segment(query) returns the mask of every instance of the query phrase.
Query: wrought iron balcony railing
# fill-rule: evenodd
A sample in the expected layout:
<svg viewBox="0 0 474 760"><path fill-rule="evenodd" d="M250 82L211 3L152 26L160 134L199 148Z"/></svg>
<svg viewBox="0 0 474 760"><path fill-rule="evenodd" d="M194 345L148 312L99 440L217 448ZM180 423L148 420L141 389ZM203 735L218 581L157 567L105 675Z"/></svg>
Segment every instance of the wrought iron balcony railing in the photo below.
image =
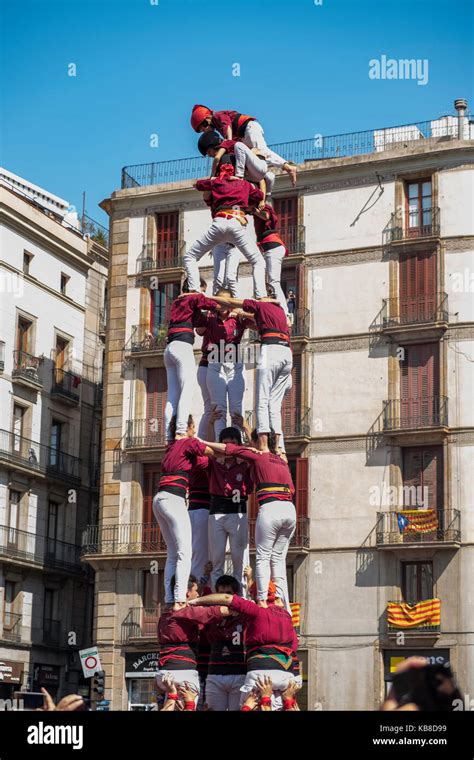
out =
<svg viewBox="0 0 474 760"><path fill-rule="evenodd" d="M39 367L42 362L42 358L34 356L26 352L19 350L15 350L13 353L13 362L12 379L19 380L24 380L35 385L42 386L42 381L39 375Z"/></svg>
<svg viewBox="0 0 474 760"><path fill-rule="evenodd" d="M310 161L314 161L373 153L393 149L400 143L402 147L409 143L413 145L434 143L441 139L449 138L454 139L458 137L458 118L449 116L429 121L425 121L404 125L330 136L317 135L311 138L284 143L274 144L269 147L290 161L300 165ZM126 166L122 170L122 188L131 188L141 186L183 181L209 176L212 162L207 158L197 156L190 158L185 158L168 161ZM464 117L465 137L468 138L468 118Z"/></svg>
<svg viewBox="0 0 474 760"><path fill-rule="evenodd" d="M421 429L448 426L448 398L443 396L428 396L419 398L394 399L384 402L383 428L384 432L401 431L408 429Z"/></svg>
<svg viewBox="0 0 474 760"><path fill-rule="evenodd" d="M78 375L64 370L64 369L52 367L53 379L51 393L53 395L65 398L74 403L78 403L80 399L80 394L79 387L82 381L81 377Z"/></svg>
<svg viewBox="0 0 474 760"><path fill-rule="evenodd" d="M297 308L293 314L293 318L290 330L291 338L309 338L310 332L310 310L306 308Z"/></svg>
<svg viewBox="0 0 474 760"><path fill-rule="evenodd" d="M124 444L126 449L140 449L160 447L166 445L166 435L164 418L158 418L137 419L127 420L125 438Z"/></svg>
<svg viewBox="0 0 474 760"><path fill-rule="evenodd" d="M305 225L289 225L287 226L283 226L278 230L281 237L286 246L289 255L301 254L305 252Z"/></svg>
<svg viewBox="0 0 474 760"><path fill-rule="evenodd" d="M448 297L446 293L441 292L432 294L400 297L384 299L382 309L379 315L378 325L381 330L398 327L440 323L447 323L449 318L448 305Z"/></svg>
<svg viewBox="0 0 474 760"><path fill-rule="evenodd" d="M428 208L411 210L407 213L404 221L399 213L392 214L390 222L386 231L386 243L437 236L440 236L440 211L439 207L430 207Z"/></svg>
<svg viewBox="0 0 474 760"><path fill-rule="evenodd" d="M43 621L43 637L42 635L43 643L52 646L58 646L60 642L60 631L61 625L59 620L44 618Z"/></svg>
<svg viewBox="0 0 474 760"><path fill-rule="evenodd" d="M68 481L80 482L80 459L45 445L6 430L0 430L0 461L2 460L46 475Z"/></svg>
<svg viewBox="0 0 474 760"><path fill-rule="evenodd" d="M134 523L103 525L88 525L83 532L82 541L81 555L93 554L100 555L113 555L117 554L124 555L149 554L166 553L166 545L157 523Z"/></svg>
<svg viewBox="0 0 474 760"><path fill-rule="evenodd" d="M88 234L91 239L108 249L109 247L109 230L105 227L85 214L80 219L80 227L83 234Z"/></svg>
<svg viewBox="0 0 474 760"><path fill-rule="evenodd" d="M185 250L185 242L182 240L173 240L164 242L145 244L143 251L137 262L137 272L144 273L183 266L183 257Z"/></svg>
<svg viewBox="0 0 474 760"><path fill-rule="evenodd" d="M147 325L136 325L132 326L131 337L124 347L124 351L129 354L147 352L154 352L160 350L164 350L167 344L167 340L168 324L154 326L151 328Z"/></svg>
<svg viewBox="0 0 474 760"><path fill-rule="evenodd" d="M310 409L306 407L282 405L282 424L283 434L285 441L295 438L306 437L310 437ZM256 415L254 411L247 411L245 416L247 424L253 429L256 424Z"/></svg>
<svg viewBox="0 0 474 760"><path fill-rule="evenodd" d="M5 610L3 614L3 632L2 636L3 640L17 643L22 641L22 615L20 614L9 612Z"/></svg>
<svg viewBox="0 0 474 760"><path fill-rule="evenodd" d="M408 528L400 529L398 517L404 511L412 509L411 507L402 507L397 511L380 512L377 517L376 536L376 542L378 546L393 545L399 545L403 547L410 545L421 545L434 542L438 544L451 544L460 542L461 535L459 510L434 510L434 526L432 530L423 529L424 532Z"/></svg>
<svg viewBox="0 0 474 760"><path fill-rule="evenodd" d="M80 556L80 547L77 545L3 525L0 525L0 556L19 559L23 561L36 563L57 569L76 570L81 569Z"/></svg>
<svg viewBox="0 0 474 760"><path fill-rule="evenodd" d="M137 607L129 608L128 614L122 623L122 643L126 643L135 639L151 639L156 640L157 634L157 626L160 615L160 605L153 607Z"/></svg>

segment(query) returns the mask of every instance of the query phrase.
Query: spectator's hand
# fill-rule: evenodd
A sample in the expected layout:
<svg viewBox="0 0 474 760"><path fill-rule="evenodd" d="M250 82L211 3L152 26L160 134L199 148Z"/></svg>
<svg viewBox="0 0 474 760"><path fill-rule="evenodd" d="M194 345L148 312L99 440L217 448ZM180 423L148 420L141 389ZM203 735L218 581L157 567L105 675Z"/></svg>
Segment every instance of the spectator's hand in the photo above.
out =
<svg viewBox="0 0 474 760"><path fill-rule="evenodd" d="M258 676L256 683L256 687L260 693L261 697L271 697L273 694L273 685L272 680L270 676L265 675L264 677Z"/></svg>
<svg viewBox="0 0 474 760"><path fill-rule="evenodd" d="M46 689L42 686L41 690L44 699L42 708L36 708L40 711L54 711L57 709L55 704L51 696Z"/></svg>
<svg viewBox="0 0 474 760"><path fill-rule="evenodd" d="M381 711L418 711L419 709L415 703L410 703L400 706L395 696L393 685L390 690L387 698L383 703L381 707ZM413 668L420 668L424 667L428 664L428 660L423 657L418 657L410 657L401 662L396 668L395 673L399 673L404 672Z"/></svg>

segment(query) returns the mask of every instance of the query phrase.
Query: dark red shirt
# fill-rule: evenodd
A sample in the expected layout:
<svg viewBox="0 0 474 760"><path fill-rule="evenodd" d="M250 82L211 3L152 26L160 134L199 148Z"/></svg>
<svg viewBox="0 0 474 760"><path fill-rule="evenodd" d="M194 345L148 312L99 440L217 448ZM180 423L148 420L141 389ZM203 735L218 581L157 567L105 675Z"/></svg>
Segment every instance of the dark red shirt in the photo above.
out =
<svg viewBox="0 0 474 760"><path fill-rule="evenodd" d="M284 310L279 304L263 301L258 301L251 299L245 299L243 302L243 310L253 313L255 321L262 343L285 345L289 346L289 339L287 319Z"/></svg>
<svg viewBox="0 0 474 760"><path fill-rule="evenodd" d="M271 205L266 204L264 210L269 214L269 218L265 220L256 215L253 216L255 231L258 244L261 250L265 252L277 247L283 246L285 249L285 256L288 255L287 249L277 230L279 219Z"/></svg>
<svg viewBox="0 0 474 760"><path fill-rule="evenodd" d="M209 490L211 494L211 503L210 514L224 514L246 512L246 500L253 490L253 481L250 467L247 461L233 463L228 467L223 463L212 457L209 460Z"/></svg>
<svg viewBox="0 0 474 760"><path fill-rule="evenodd" d="M207 192L211 192L211 211L213 215L220 209L238 207L244 209L257 205L263 197L263 193L248 181L242 179L234 180L230 180L226 178L215 177L196 181L196 188L200 191Z"/></svg>
<svg viewBox="0 0 474 760"><path fill-rule="evenodd" d="M245 619L241 614L236 617L232 616L223 618L219 621L214 621L205 628L207 639L211 646L208 673L215 675L234 675L245 674L246 670L245 645Z"/></svg>
<svg viewBox="0 0 474 760"><path fill-rule="evenodd" d="M198 509L209 509L211 497L209 490L209 480L207 470L209 458L205 456L198 456L195 465L190 472L189 483L188 511Z"/></svg>
<svg viewBox="0 0 474 760"><path fill-rule="evenodd" d="M162 461L160 482L158 490L168 492L179 496L186 497L189 485L189 475L191 471L196 465L197 458L205 456L206 446L196 438L185 437L172 442L167 446L165 454Z"/></svg>
<svg viewBox="0 0 474 760"><path fill-rule="evenodd" d="M158 621L157 634L160 650L159 667L167 669L196 669L196 655L200 632L204 626L211 622L222 618L219 606L201 607L194 607L188 606L176 611L171 611L163 613Z"/></svg>
<svg viewBox="0 0 474 760"><path fill-rule="evenodd" d="M175 340L183 341L194 345L194 330L195 324L199 317L201 309L216 310L216 302L209 299L202 293L190 293L176 298L171 304L169 320L169 326L167 335L169 343Z"/></svg>
<svg viewBox="0 0 474 760"><path fill-rule="evenodd" d="M253 463L253 476L256 487L257 498L260 505L272 501L292 501L295 490L290 471L288 466L281 457L270 452L265 452L261 454L250 451L247 447L234 444L226 444L226 454L245 459Z"/></svg>
<svg viewBox="0 0 474 760"><path fill-rule="evenodd" d="M277 669L292 672L293 662L293 654L298 646L298 640L293 625L291 616L284 608L274 604L269 604L267 608L260 607L256 604L234 594L229 608L240 614L246 622L247 670L262 669Z"/></svg>
<svg viewBox="0 0 474 760"><path fill-rule="evenodd" d="M226 134L227 127L231 127L233 137L242 137L245 131L246 123L250 120L255 120L254 117L241 114L239 112L230 110L225 110L221 111L215 111L212 115L211 123L224 137ZM236 129L236 117L240 116L244 116L245 120L241 119L241 124L240 128Z"/></svg>
<svg viewBox="0 0 474 760"><path fill-rule="evenodd" d="M230 316L223 321L217 314L208 314L206 334L208 341L208 345L213 344L220 345L221 340L226 344L232 344L239 345L246 329L253 326L253 320L239 316Z"/></svg>

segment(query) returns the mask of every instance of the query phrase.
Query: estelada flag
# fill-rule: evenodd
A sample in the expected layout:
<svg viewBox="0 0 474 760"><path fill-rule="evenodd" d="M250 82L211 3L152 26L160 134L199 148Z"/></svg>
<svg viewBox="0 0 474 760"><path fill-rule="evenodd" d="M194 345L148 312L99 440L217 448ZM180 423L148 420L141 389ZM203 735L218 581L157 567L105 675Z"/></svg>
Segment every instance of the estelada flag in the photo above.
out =
<svg viewBox="0 0 474 760"><path fill-rule="evenodd" d="M413 605L403 602L389 602L387 609L387 617L389 626L397 628L406 628L430 626L440 626L440 599L436 598L423 601Z"/></svg>
<svg viewBox="0 0 474 760"><path fill-rule="evenodd" d="M301 604L299 603L290 603L290 606L292 618L292 622L294 627L298 627L300 624L300 612Z"/></svg>
<svg viewBox="0 0 474 760"><path fill-rule="evenodd" d="M415 532L420 533L432 532L438 528L438 521L436 513L434 509L424 510L418 510L404 510L398 513L397 514L399 529L401 533Z"/></svg>

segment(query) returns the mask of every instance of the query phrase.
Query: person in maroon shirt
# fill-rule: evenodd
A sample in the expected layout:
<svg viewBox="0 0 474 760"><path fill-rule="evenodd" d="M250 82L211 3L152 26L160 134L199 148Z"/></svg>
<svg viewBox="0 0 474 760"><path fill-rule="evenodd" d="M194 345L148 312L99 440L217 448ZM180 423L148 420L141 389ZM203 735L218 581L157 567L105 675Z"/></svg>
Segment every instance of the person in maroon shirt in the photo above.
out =
<svg viewBox="0 0 474 760"><path fill-rule="evenodd" d="M259 300L247 299L243 300L213 295L212 299L225 306L242 307L244 311L253 314L260 338L261 348L256 374L256 407L257 431L263 446L268 446L268 435L272 429L277 437L277 447L281 447L282 427L281 407L284 394L290 385L293 362L287 318L280 304L273 297Z"/></svg>
<svg viewBox="0 0 474 760"><path fill-rule="evenodd" d="M219 244L229 243L236 247L247 259L252 266L255 296L260 298L265 296L265 266L263 258L249 232L246 215L247 211L258 205L263 198L262 192L245 180L237 179L231 182L230 178L233 174L233 166L226 164L221 167L219 176L211 179L199 180L195 183L195 188L210 195L210 206L213 219L210 227L185 253L184 262L188 278L190 291L197 290L199 279L198 261L207 253Z"/></svg>
<svg viewBox="0 0 474 760"><path fill-rule="evenodd" d="M292 185L296 185L296 167L270 149L266 142L262 125L252 116L228 110L220 111L213 111L205 106L198 104L193 107L191 119L191 124L194 130L198 133L216 129L226 140L237 139L241 141L250 148L257 148L261 151L269 165L282 169L289 174Z"/></svg>
<svg viewBox="0 0 474 760"><path fill-rule="evenodd" d="M192 608L187 604L199 597L197 579L191 575L187 581L186 600L173 610L169 604L158 620L157 637L160 650L156 680L159 691L167 691L166 682L171 676L175 684L190 684L198 696L200 689L200 684L197 666L197 658L199 638L204 626L213 621L218 621L229 614L228 610L220 606L209 607L198 612L198 608ZM208 613L203 616L202 612Z"/></svg>
<svg viewBox="0 0 474 760"><path fill-rule="evenodd" d="M277 230L278 230L279 220L272 206L267 203L263 209L256 209L253 216L255 232L258 245L264 257L266 265L266 279L267 283L273 290L280 305L283 309L288 320L288 313L287 300L284 294L281 284L281 272L283 259L288 255L287 249Z"/></svg>
<svg viewBox="0 0 474 760"><path fill-rule="evenodd" d="M226 545L229 541L234 576L243 588L245 587L244 568L248 563L248 532L247 499L254 487L249 465L246 461L232 457L215 457L209 459L209 488L211 495L211 501L208 526L210 559L212 563L211 583L213 587L224 571ZM241 434L239 428L231 427L221 431L219 440L224 447L226 443L241 444Z"/></svg>
<svg viewBox="0 0 474 760"><path fill-rule="evenodd" d="M164 352L164 361L167 377L167 400L164 413L167 441L171 441L170 428L170 420L175 414L177 418L175 435L179 437L186 435L187 421L190 413L195 382L195 362L193 349L194 339L194 325L200 314L200 309L216 310L216 303L205 297L203 293L190 292L186 279L182 286L182 294L171 303L167 341L168 344ZM200 280L201 292L206 289L206 281Z"/></svg>
<svg viewBox="0 0 474 760"><path fill-rule="evenodd" d="M282 601L277 595L276 585L271 582L267 587L265 598L258 604L233 594L225 593L218 593L194 599L189 602L190 606L195 607L211 605L228 606L230 611L240 614L245 622L246 665L247 671L245 682L241 689L242 693L241 702L245 700L247 694L255 687L257 680L269 676L272 680L274 696L274 709L281 707L281 694L294 679L293 670L293 653L298 649L298 640L293 625L291 616L284 607Z"/></svg>
<svg viewBox="0 0 474 760"><path fill-rule="evenodd" d="M200 582L204 582L203 575L205 566L209 559L208 536L208 529L209 511L211 498L209 490L209 480L207 471L209 460L208 456L198 456L195 464L190 473L189 481L188 512L191 525L192 541L191 574L197 576Z"/></svg>
<svg viewBox="0 0 474 760"><path fill-rule="evenodd" d="M176 609L186 600L186 586L191 569L192 547L192 536L191 523L186 502L189 485L189 476L199 457L212 455L212 450L194 437L195 429L193 418L189 415L186 435L168 444L162 463L158 491L153 500L153 511L167 547L167 555L164 574L165 596L165 603L174 604ZM170 424L174 433L175 417ZM174 576L175 584L171 583Z"/></svg>
<svg viewBox="0 0 474 760"><path fill-rule="evenodd" d="M259 507L255 531L256 555L256 574L258 590L258 601L263 603L266 597L266 591L271 578L275 582L279 598L281 598L286 609L290 611L286 566L286 560L289 544L296 528L296 512L293 502L295 490L288 464L277 452L274 433L269 435L267 446L253 430L251 441L257 445L258 449L238 445L209 442L205 445L218 453L223 453L227 456L235 456L252 463L253 477L256 487L256 495Z"/></svg>

